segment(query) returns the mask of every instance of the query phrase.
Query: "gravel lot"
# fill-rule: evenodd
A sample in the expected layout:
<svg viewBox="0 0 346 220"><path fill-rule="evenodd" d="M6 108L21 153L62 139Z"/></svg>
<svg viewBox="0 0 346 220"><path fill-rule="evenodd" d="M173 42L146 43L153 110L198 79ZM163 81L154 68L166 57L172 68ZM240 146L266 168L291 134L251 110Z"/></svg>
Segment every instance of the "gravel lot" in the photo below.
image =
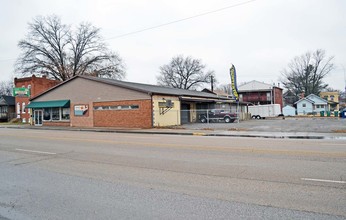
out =
<svg viewBox="0 0 346 220"><path fill-rule="evenodd" d="M216 123L205 123L207 124L200 123L186 124L182 126L184 129L199 130L229 130L250 131L283 132L309 132L332 133L346 133L346 119L330 117L331 118L324 118L314 117L308 118L288 117L284 118L280 117L278 118L274 118L259 120L252 119L252 120L236 122L234 123L226 123L222 122Z"/></svg>

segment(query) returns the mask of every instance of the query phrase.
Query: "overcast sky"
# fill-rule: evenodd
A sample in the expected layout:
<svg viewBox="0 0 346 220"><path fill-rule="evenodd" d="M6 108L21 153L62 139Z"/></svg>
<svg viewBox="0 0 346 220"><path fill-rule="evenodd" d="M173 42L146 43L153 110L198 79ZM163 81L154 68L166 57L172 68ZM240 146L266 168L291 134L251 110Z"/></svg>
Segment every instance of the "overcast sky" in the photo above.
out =
<svg viewBox="0 0 346 220"><path fill-rule="evenodd" d="M57 1L39 0L0 0L0 81L7 80L14 76L13 64L20 52L17 46L18 41L24 38L28 31L27 23L37 16L55 14L61 17L63 23L67 24L76 25L84 21L90 22L95 26L101 28L101 35L105 38L109 48L118 53L126 63L127 69L126 81L156 84L156 77L159 73L159 67L169 62L172 57L180 54L200 59L206 64L208 69L215 71L217 80L222 84L230 83L229 69L232 62L236 67L238 83L254 80L269 83L278 83L281 72L293 58L306 52L321 49L326 50L328 56L335 56L334 61L336 68L325 80L333 89L345 90L346 56L346 0L257 0L253 1L243 0L105 0L61 0ZM121 37L117 36L156 26L200 14L216 10L223 8L228 9L134 34ZM234 6L244 2L249 2L240 6Z"/></svg>

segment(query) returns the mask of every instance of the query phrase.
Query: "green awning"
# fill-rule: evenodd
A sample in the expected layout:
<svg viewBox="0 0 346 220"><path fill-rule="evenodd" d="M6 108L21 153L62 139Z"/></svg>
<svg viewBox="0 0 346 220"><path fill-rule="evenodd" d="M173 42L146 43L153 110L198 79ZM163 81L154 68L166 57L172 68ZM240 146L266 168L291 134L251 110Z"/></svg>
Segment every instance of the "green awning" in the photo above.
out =
<svg viewBox="0 0 346 220"><path fill-rule="evenodd" d="M46 108L57 107L61 107L65 108L70 107L70 100L54 100L52 101L42 101L32 102L26 107L29 108Z"/></svg>

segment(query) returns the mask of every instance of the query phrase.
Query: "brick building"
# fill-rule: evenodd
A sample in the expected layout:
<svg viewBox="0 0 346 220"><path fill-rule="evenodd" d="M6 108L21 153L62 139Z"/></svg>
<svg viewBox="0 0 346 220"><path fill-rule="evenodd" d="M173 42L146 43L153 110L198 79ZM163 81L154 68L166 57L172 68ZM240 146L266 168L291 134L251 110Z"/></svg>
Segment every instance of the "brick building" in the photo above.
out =
<svg viewBox="0 0 346 220"><path fill-rule="evenodd" d="M139 128L149 128L157 126L164 126L179 125L183 123L196 122L198 119L197 111L207 105L213 105L221 102L229 104L234 101L228 98L223 98L216 95L204 92L170 88L159 86L121 81L87 76L76 76L64 82L53 88L31 99L31 103L27 107L33 110L34 125L39 126L62 126L85 127L116 127Z"/></svg>
<svg viewBox="0 0 346 220"><path fill-rule="evenodd" d="M59 84L61 82L57 80L46 79L48 78L45 76L41 77L37 77L34 75L30 76L32 77L19 78L15 78L14 80L14 84L15 88L14 87L15 105L15 111L17 115L18 116L16 117L21 119L23 123L30 123L31 116L31 112L30 109L25 108L28 106L30 98L36 96L41 93Z"/></svg>
<svg viewBox="0 0 346 220"><path fill-rule="evenodd" d="M253 80L253 81L246 83L242 85L238 86L239 100L242 102L246 102L251 103L254 105L278 104L280 104L281 110L283 106L283 89L277 86L264 83Z"/></svg>

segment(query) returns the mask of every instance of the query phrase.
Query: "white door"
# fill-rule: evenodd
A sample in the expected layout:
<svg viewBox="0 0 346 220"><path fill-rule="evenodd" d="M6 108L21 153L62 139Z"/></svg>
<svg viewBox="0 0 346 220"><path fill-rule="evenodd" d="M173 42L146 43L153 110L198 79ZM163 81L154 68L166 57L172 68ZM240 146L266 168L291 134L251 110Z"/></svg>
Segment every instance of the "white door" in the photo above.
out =
<svg viewBox="0 0 346 220"><path fill-rule="evenodd" d="M37 126L42 126L43 112L42 110L34 110L34 125Z"/></svg>

